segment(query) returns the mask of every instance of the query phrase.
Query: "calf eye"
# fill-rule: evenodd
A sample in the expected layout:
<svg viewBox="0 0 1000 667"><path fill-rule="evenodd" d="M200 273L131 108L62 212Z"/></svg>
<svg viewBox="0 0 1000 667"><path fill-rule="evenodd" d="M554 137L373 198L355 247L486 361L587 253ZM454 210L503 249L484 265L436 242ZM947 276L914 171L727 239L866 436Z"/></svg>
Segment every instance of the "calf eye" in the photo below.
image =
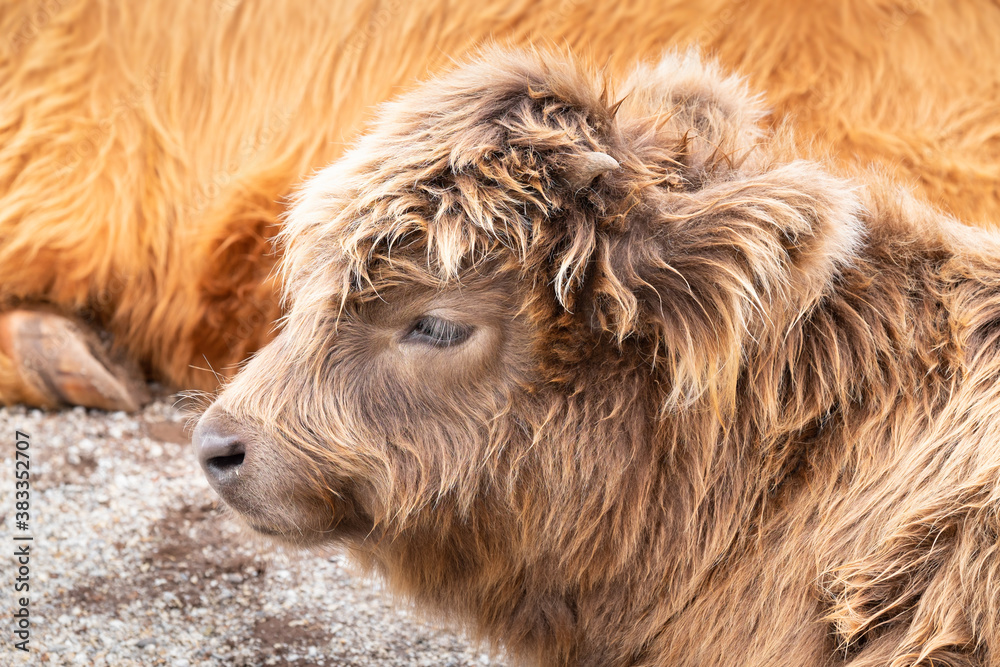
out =
<svg viewBox="0 0 1000 667"><path fill-rule="evenodd" d="M472 333L472 327L467 326L432 316L425 316L416 321L404 338L404 341L417 342L443 348L460 344L466 341Z"/></svg>

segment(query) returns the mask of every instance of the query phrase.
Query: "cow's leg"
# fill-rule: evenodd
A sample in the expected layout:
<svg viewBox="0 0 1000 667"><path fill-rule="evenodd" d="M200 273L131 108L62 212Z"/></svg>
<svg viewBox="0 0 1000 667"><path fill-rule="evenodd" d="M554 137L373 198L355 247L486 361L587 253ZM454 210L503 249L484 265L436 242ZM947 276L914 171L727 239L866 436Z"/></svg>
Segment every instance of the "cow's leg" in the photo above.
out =
<svg viewBox="0 0 1000 667"><path fill-rule="evenodd" d="M85 326L63 316L42 310L17 309L0 313L0 403L24 403L40 407L52 408L64 405L75 405L111 410L136 411L148 398L145 386L137 372L111 360L98 336Z"/></svg>

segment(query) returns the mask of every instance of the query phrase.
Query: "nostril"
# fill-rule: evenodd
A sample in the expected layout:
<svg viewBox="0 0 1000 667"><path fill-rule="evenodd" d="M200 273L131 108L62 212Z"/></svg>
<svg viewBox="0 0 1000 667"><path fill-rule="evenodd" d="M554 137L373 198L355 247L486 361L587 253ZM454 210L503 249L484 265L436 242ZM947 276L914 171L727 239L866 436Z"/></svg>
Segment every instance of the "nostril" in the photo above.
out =
<svg viewBox="0 0 1000 667"><path fill-rule="evenodd" d="M194 438L200 463L208 478L217 489L236 480L246 457L246 447L242 439L236 433L220 424L218 420L210 420L196 430Z"/></svg>
<svg viewBox="0 0 1000 667"><path fill-rule="evenodd" d="M229 455L211 457L205 461L205 467L215 476L220 477L240 467L244 461L245 455L243 451Z"/></svg>

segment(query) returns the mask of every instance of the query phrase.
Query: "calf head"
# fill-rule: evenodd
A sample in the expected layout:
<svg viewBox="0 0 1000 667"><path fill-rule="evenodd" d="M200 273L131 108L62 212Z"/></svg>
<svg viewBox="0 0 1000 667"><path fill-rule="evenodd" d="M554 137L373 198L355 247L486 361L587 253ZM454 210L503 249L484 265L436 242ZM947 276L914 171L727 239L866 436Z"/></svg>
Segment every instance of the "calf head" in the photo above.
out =
<svg viewBox="0 0 1000 667"><path fill-rule="evenodd" d="M761 127L763 111L741 82L688 53L638 68L618 92L565 56L494 50L386 105L356 148L308 182L290 210L282 240L287 313L278 337L251 360L201 419L196 436L207 475L226 502L256 531L299 545L344 544L401 589L476 619L527 645L545 635L571 644L579 609L571 598L629 581L651 550L686 552L681 535L718 477L716 440L732 421L738 379L760 347L781 339L783 330L819 297L859 238L855 201L848 188L809 163L785 158L784 140Z"/></svg>

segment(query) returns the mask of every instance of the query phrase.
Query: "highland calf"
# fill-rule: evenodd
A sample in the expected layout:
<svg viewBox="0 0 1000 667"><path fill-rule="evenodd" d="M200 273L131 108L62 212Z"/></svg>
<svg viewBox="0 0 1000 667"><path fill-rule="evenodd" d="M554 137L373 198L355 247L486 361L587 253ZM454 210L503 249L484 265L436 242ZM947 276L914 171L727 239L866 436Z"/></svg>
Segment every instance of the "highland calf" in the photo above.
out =
<svg viewBox="0 0 1000 667"><path fill-rule="evenodd" d="M762 128L762 108L740 80L689 54L640 67L617 89L560 55L493 51L387 105L357 147L307 183L291 210L282 238L287 314L283 329L233 380L199 422L195 440L211 484L254 531L300 546L342 545L402 594L458 619L526 665L991 665L1000 662L1000 248L997 236L961 225L871 172L840 173L805 159L787 130Z"/></svg>

